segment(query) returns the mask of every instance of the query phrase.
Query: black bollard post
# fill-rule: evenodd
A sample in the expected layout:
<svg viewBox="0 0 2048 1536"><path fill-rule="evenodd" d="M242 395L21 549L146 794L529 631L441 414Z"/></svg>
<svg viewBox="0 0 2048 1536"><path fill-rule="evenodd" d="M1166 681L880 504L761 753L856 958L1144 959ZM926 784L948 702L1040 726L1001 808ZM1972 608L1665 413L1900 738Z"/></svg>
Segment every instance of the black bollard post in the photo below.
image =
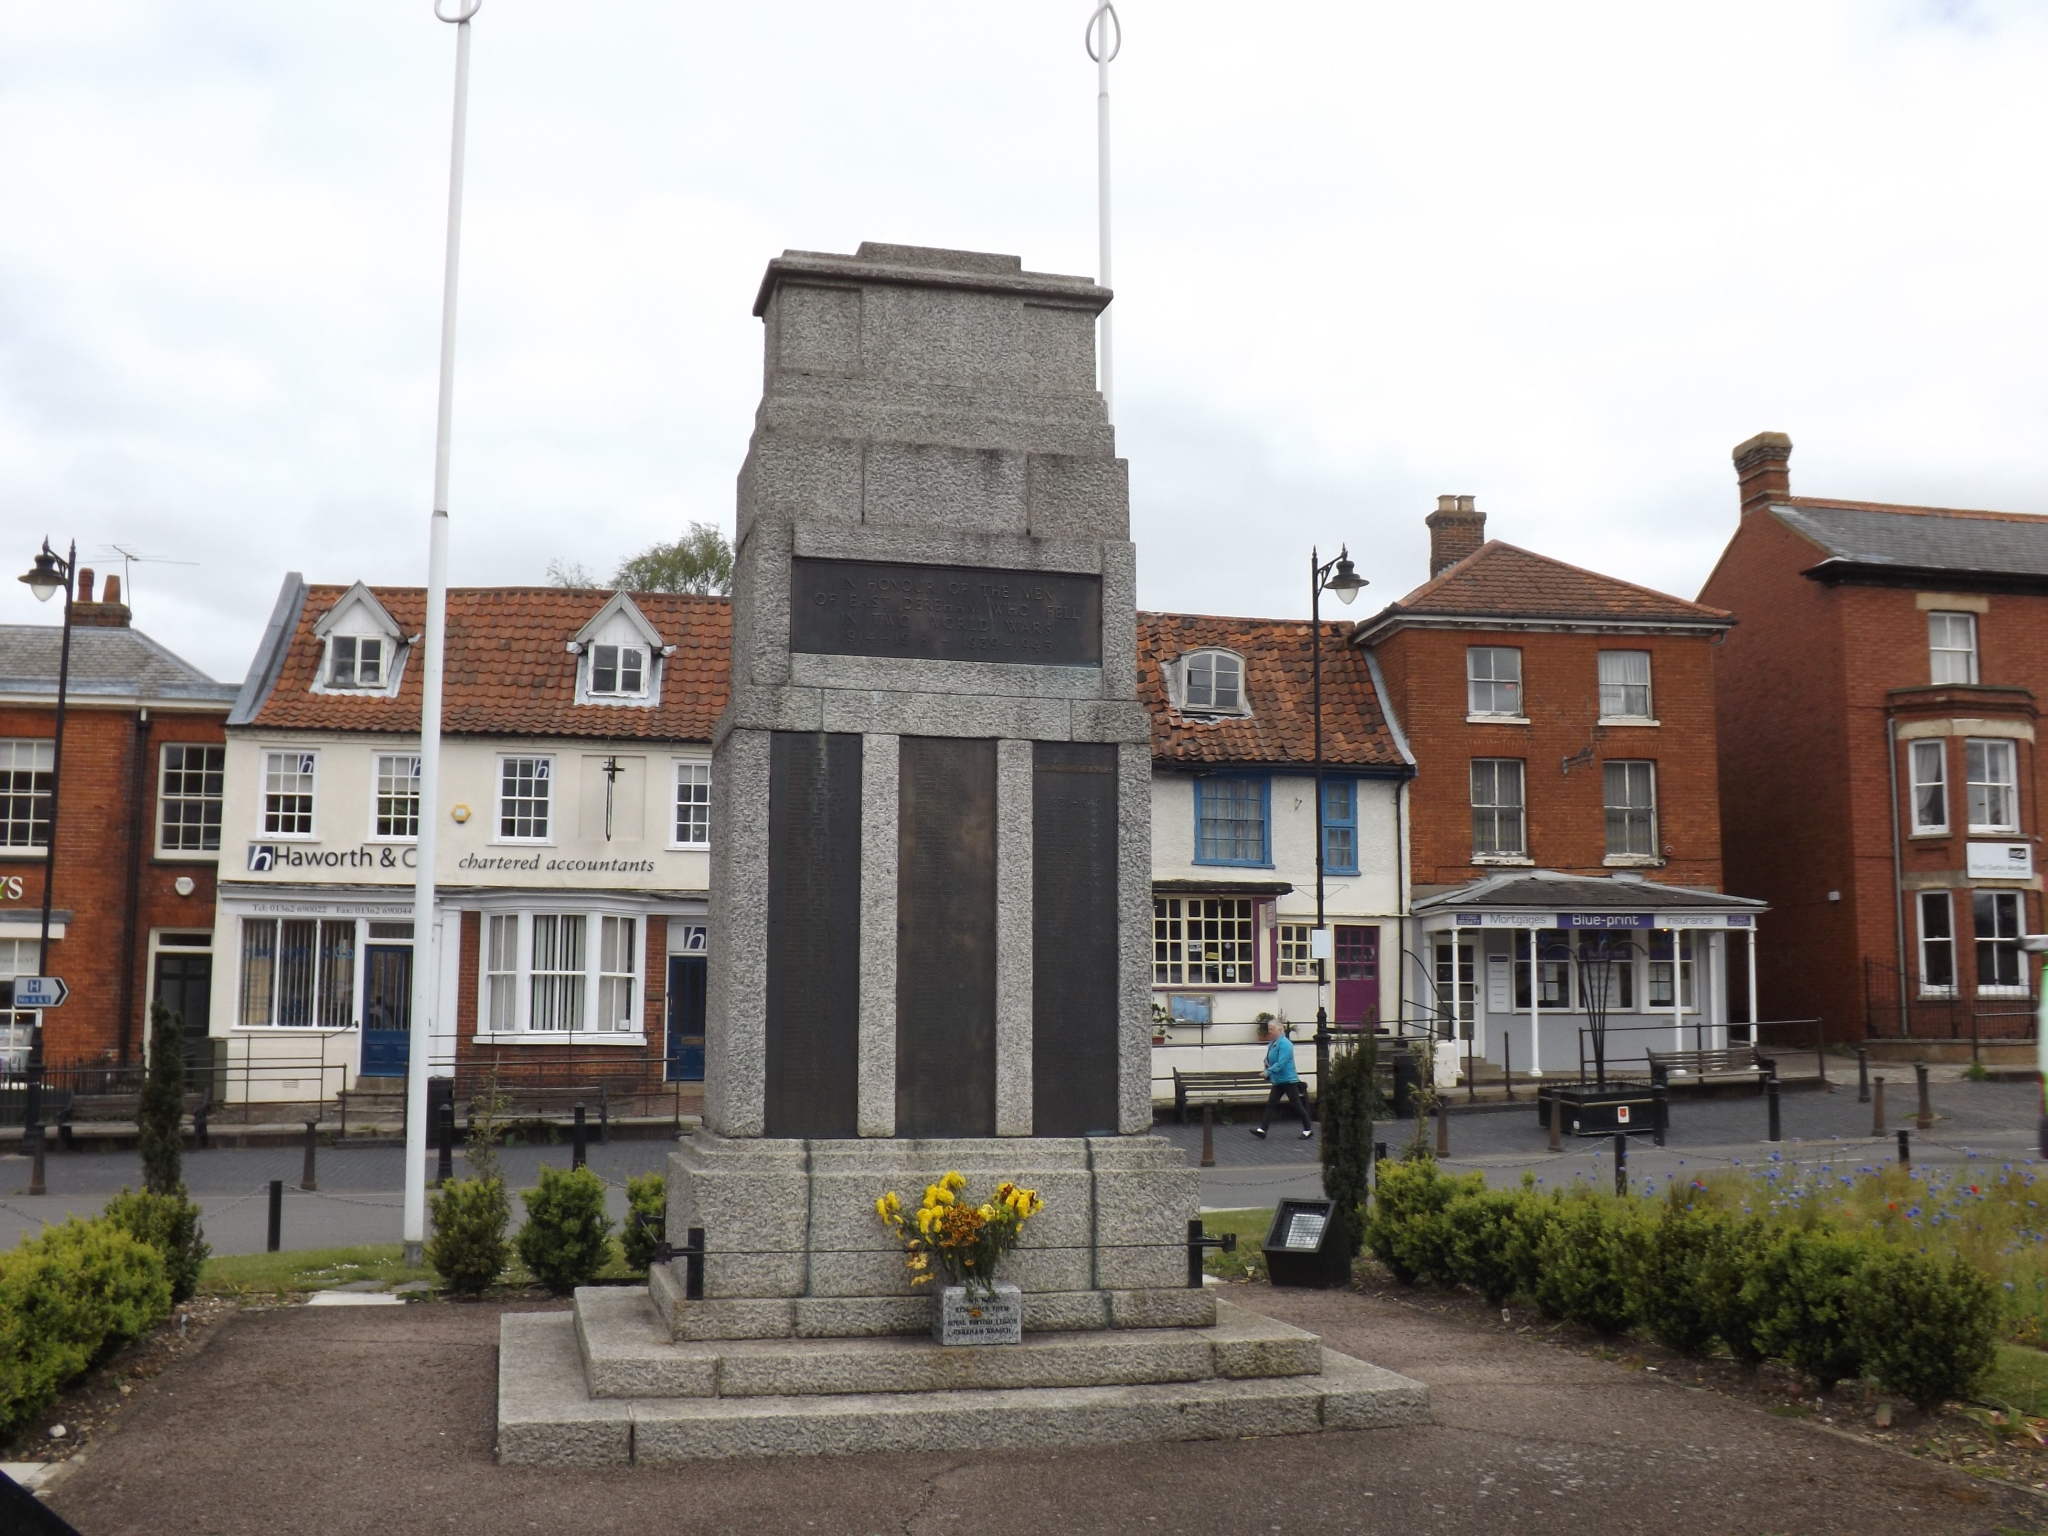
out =
<svg viewBox="0 0 2048 1536"><path fill-rule="evenodd" d="M268 1189L268 1219L267 1252L280 1252L281 1242L283 1180L271 1180Z"/></svg>
<svg viewBox="0 0 2048 1536"><path fill-rule="evenodd" d="M1874 1137L1886 1134L1885 1113L1885 1094L1886 1078L1882 1075L1877 1075L1873 1080L1873 1128L1871 1133Z"/></svg>
<svg viewBox="0 0 2048 1536"><path fill-rule="evenodd" d="M1549 1151L1555 1153L1562 1151L1562 1119L1563 1113L1561 1096L1553 1086L1550 1103L1549 1138Z"/></svg>
<svg viewBox="0 0 2048 1536"><path fill-rule="evenodd" d="M1652 1085L1653 1109L1653 1144L1660 1148L1665 1146L1668 1121L1668 1086L1661 1080Z"/></svg>
<svg viewBox="0 0 2048 1536"><path fill-rule="evenodd" d="M317 1121L306 1121L305 1126L305 1140L302 1173L301 1190L309 1192L317 1192L316 1167Z"/></svg>
<svg viewBox="0 0 2048 1536"><path fill-rule="evenodd" d="M1917 1128L1923 1132L1931 1129L1933 1118L1929 1093L1929 1082L1928 1069L1925 1063L1915 1063L1918 1094L1918 1108L1916 1120Z"/></svg>
<svg viewBox="0 0 2048 1536"><path fill-rule="evenodd" d="M452 1102L444 1101L439 1105L438 1124L439 1141L436 1182L443 1185L451 1181L453 1176L452 1155L454 1136L454 1110Z"/></svg>
<svg viewBox="0 0 2048 1536"><path fill-rule="evenodd" d="M44 1128L39 1125L31 1128L25 1135L32 1135L32 1165L28 1193L32 1196L46 1195L46 1140Z"/></svg>
<svg viewBox="0 0 2048 1536"><path fill-rule="evenodd" d="M1898 1160L1901 1166L1910 1166L1910 1132L1902 1127L1897 1133L1898 1153Z"/></svg>
<svg viewBox="0 0 2048 1536"><path fill-rule="evenodd" d="M1781 1124L1780 1083L1775 1073L1765 1080L1768 1103L1768 1140L1774 1143L1782 1140Z"/></svg>
<svg viewBox="0 0 2048 1536"><path fill-rule="evenodd" d="M1627 1136L1625 1132L1617 1132L1614 1138L1615 1176L1615 1193L1619 1196L1628 1194L1627 1161Z"/></svg>
<svg viewBox="0 0 2048 1536"><path fill-rule="evenodd" d="M1504 1030L1502 1043L1504 1056L1503 1065L1505 1096L1507 1102L1511 1103L1515 1102L1512 1079L1512 1062L1511 1039Z"/></svg>
<svg viewBox="0 0 2048 1536"><path fill-rule="evenodd" d="M573 1137L572 1168L580 1169L586 1166L587 1139L586 1113L584 1104L579 1102L574 1106L573 1123Z"/></svg>
<svg viewBox="0 0 2048 1536"><path fill-rule="evenodd" d="M1203 1107L1203 1134L1200 1167L1210 1168L1215 1166L1214 1142L1214 1103L1205 1103Z"/></svg>
<svg viewBox="0 0 2048 1536"><path fill-rule="evenodd" d="M1867 1048L1859 1047L1857 1051L1858 1063L1858 1103L1868 1103L1871 1099L1868 1052Z"/></svg>

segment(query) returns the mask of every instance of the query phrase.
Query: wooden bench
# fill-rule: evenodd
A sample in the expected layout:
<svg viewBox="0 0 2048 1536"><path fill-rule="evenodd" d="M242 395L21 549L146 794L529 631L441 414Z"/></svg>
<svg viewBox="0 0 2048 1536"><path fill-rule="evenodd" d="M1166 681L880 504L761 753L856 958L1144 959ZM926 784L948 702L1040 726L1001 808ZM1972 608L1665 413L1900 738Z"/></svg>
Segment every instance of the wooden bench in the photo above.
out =
<svg viewBox="0 0 2048 1536"><path fill-rule="evenodd" d="M1175 1106L1182 1124L1186 1124L1190 1102L1265 1102L1271 1086L1261 1071L1186 1071L1176 1068L1173 1073Z"/></svg>
<svg viewBox="0 0 2048 1536"><path fill-rule="evenodd" d="M1773 1064L1759 1055L1754 1044L1740 1044L1721 1049L1646 1051L1653 1082L1663 1082L1668 1086L1675 1080L1699 1084L1756 1080L1760 1089Z"/></svg>
<svg viewBox="0 0 2048 1536"><path fill-rule="evenodd" d="M73 1093L59 1111L56 1122L62 1146L67 1149L73 1147L73 1125L78 1122L139 1124L142 1093L135 1092L92 1094ZM210 1104L210 1090L184 1093L181 1108L181 1118L191 1122L196 1146L202 1150L208 1148L208 1112Z"/></svg>
<svg viewBox="0 0 2048 1536"><path fill-rule="evenodd" d="M572 1124L577 1103L585 1105L587 1115L594 1110L598 1127L598 1141L605 1142L608 1136L608 1097L606 1085L600 1082L580 1085L535 1087L500 1082L497 1090L502 1106L500 1120L508 1122L533 1121Z"/></svg>

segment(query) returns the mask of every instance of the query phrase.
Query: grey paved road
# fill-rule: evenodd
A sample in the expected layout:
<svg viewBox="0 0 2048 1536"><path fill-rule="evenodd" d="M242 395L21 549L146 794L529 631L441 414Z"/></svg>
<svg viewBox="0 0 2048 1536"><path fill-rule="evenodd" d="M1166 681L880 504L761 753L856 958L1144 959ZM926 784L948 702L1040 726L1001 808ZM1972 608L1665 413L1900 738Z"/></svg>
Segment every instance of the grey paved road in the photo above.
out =
<svg viewBox="0 0 2048 1536"><path fill-rule="evenodd" d="M1979 1536L2040 1529L2043 1505L2026 1495L1522 1335L1479 1329L1387 1296L1232 1288L1232 1298L1320 1332L1331 1346L1420 1378L1431 1387L1433 1423L1406 1429L1233 1441L600 1468L504 1468L493 1463L497 1307L439 1303L390 1308L244 1310L193 1356L137 1387L120 1423L52 1494L53 1507L89 1536L392 1536L558 1532L800 1536L1188 1533L1192 1536L1304 1536L1341 1532L1424 1532L1455 1536L1586 1531L1608 1536L1878 1536Z"/></svg>

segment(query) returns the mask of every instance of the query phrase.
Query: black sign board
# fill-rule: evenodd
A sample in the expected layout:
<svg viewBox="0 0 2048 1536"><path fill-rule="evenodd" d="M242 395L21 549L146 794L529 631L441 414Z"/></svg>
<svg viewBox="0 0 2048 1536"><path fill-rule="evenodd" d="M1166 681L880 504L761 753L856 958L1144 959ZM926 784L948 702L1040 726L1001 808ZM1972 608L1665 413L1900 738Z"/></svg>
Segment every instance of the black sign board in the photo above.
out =
<svg viewBox="0 0 2048 1536"><path fill-rule="evenodd" d="M1099 666L1102 659L1102 593L1099 575L837 560L796 557L791 562L791 650L806 653L957 661Z"/></svg>
<svg viewBox="0 0 2048 1536"><path fill-rule="evenodd" d="M1033 843L1033 1069L1034 1135L1043 1136L1114 1135L1119 1127L1118 814L1117 748L1112 744L1040 742L1034 744Z"/></svg>

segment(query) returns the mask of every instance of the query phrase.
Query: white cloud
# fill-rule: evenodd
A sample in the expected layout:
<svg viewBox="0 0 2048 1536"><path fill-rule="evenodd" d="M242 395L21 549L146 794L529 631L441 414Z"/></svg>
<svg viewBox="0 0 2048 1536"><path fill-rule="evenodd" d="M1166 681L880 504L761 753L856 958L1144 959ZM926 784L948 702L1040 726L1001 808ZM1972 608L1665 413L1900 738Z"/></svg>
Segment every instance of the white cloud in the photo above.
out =
<svg viewBox="0 0 2048 1536"><path fill-rule="evenodd" d="M1379 600L1421 579L1424 513L1440 490L1476 493L1498 536L1688 595L1733 524L1732 443L1767 426L1794 434L1794 487L1869 498L2044 509L2038 169L2048 26L2020 0L1712 6L1316 3L1260 11L1203 0L1127 0L1116 83L1118 404L1148 606L1297 614L1308 547L1349 541ZM138 568L140 623L220 676L240 676L285 569L320 579L420 580L430 479L452 36L421 0L265 5L246 0L128 2L0 11L0 557L21 567L44 530L99 562L111 540L199 563ZM760 381L752 296L764 261L785 247L850 250L862 238L1018 251L1035 270L1093 271L1093 71L1080 50L1087 0L687 7L626 0L604 8L488 0L476 26L454 470L456 580L539 580L553 556L599 568L697 518L725 523ZM47 618L13 582L0 582L0 620Z"/></svg>

